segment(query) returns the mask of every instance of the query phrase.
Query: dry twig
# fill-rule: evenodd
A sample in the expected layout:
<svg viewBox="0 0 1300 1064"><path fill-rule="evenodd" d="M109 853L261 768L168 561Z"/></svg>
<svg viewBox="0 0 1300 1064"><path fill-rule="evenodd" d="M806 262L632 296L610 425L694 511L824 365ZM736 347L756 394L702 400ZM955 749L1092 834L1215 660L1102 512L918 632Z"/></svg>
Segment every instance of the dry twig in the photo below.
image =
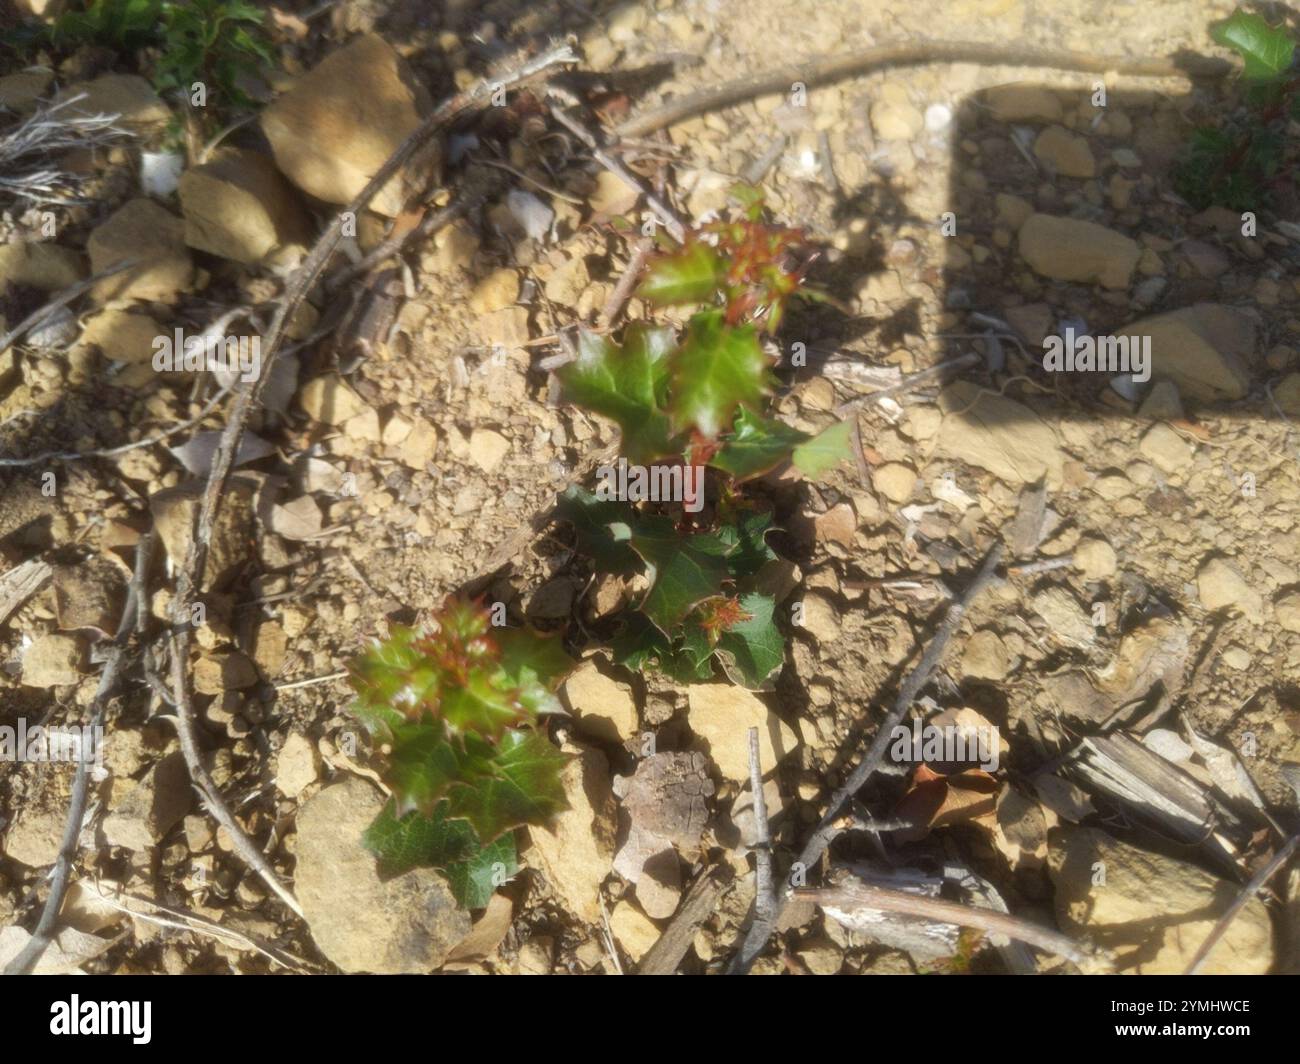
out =
<svg viewBox="0 0 1300 1064"><path fill-rule="evenodd" d="M884 758L894 727L898 725L943 658L947 646L971 603L994 578L1003 553L1002 543L998 542L989 550L973 580L959 599L951 603L943 620L917 665L904 680L893 705L879 726L871 745L845 782L832 796L825 812L813 834L798 855L796 866L806 871L819 862L837 832L836 822L841 811L874 773ZM728 970L732 974L744 974L767 943L785 906L793 894L788 884L778 896L770 918L762 921L755 916Z"/></svg>

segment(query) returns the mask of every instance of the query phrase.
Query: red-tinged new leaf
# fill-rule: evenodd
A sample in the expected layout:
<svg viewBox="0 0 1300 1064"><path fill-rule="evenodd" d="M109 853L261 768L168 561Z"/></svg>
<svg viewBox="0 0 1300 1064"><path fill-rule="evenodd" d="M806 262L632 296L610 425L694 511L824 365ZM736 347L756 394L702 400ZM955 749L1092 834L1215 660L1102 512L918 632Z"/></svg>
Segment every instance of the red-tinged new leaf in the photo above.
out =
<svg viewBox="0 0 1300 1064"><path fill-rule="evenodd" d="M725 263L716 249L698 240L693 240L670 254L657 257L649 263L645 276L637 290L637 295L653 304L664 305L707 302L711 300L721 287L725 272Z"/></svg>

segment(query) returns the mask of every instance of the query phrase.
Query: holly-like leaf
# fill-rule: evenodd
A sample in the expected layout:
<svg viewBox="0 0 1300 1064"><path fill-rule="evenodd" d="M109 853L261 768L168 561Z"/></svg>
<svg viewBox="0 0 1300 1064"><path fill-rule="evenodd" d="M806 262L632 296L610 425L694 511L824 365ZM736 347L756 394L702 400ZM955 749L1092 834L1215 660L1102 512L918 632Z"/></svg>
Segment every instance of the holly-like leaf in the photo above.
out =
<svg viewBox="0 0 1300 1064"><path fill-rule="evenodd" d="M740 606L747 617L732 626L718 638L717 651L729 673L738 672L744 686L751 689L758 689L784 661L784 641L774 622L775 604L770 595L746 594L741 597Z"/></svg>
<svg viewBox="0 0 1300 1064"><path fill-rule="evenodd" d="M807 442L795 447L792 457L793 464L807 476L816 477L833 467L842 460L851 456L851 424L846 421L833 424Z"/></svg>
<svg viewBox="0 0 1300 1064"><path fill-rule="evenodd" d="M708 463L742 481L765 473L788 459L795 448L809 441L812 437L789 426L778 420L766 418L745 407L741 407L736 416L732 433L724 441L722 447Z"/></svg>
<svg viewBox="0 0 1300 1064"><path fill-rule="evenodd" d="M639 557L627 542L615 540L609 526L616 523L626 523L634 519L634 510L627 503L600 500L593 494L577 486L571 486L560 497L557 507L557 516L574 527L581 552L591 558L599 570L622 576L629 576L643 572L643 565Z"/></svg>
<svg viewBox="0 0 1300 1064"><path fill-rule="evenodd" d="M729 547L728 560L728 571L732 580L739 581L756 573L768 562L778 557L766 542L766 535L772 526L772 513L760 511L750 511L738 515L732 522L721 527L716 534Z"/></svg>
<svg viewBox="0 0 1300 1064"><path fill-rule="evenodd" d="M668 355L676 345L673 329L639 324L628 325L621 349L609 338L584 330L579 335L577 359L558 370L566 399L614 420L621 427L623 452L630 462L643 463L681 451L680 441L675 441L667 413L663 409L669 378Z"/></svg>
<svg viewBox="0 0 1300 1064"><path fill-rule="evenodd" d="M439 803L431 817L414 811L399 819L394 802L389 801L363 835L363 843L377 858L382 876L395 876L416 867L432 867L443 871L459 904L468 909L485 907L499 882L512 876L518 871L517 851L513 834L507 832L486 846L482 845L467 820L449 818L447 803Z"/></svg>
<svg viewBox="0 0 1300 1064"><path fill-rule="evenodd" d="M557 636L543 636L532 629L494 629L494 637L500 650L500 679L517 690L519 702L534 713L553 713L563 711L553 692L559 681L575 667L576 663L564 649L561 639Z"/></svg>
<svg viewBox="0 0 1300 1064"><path fill-rule="evenodd" d="M463 751L445 737L444 729L440 724L430 723L414 724L404 723L392 729L391 751L386 779L393 792L399 817L415 808L428 816L453 783L464 775Z"/></svg>
<svg viewBox="0 0 1300 1064"><path fill-rule="evenodd" d="M687 244L671 253L657 257L649 263L646 274L637 290L637 295L650 302L660 305L706 302L711 299L721 286L725 275L725 263L716 249L698 240L690 240Z"/></svg>
<svg viewBox="0 0 1300 1064"><path fill-rule="evenodd" d="M1296 43L1283 29L1271 27L1260 15L1238 9L1228 18L1211 26L1211 36L1217 43L1233 49L1242 56L1244 63L1244 77L1248 80L1265 80L1279 77L1290 68Z"/></svg>
<svg viewBox="0 0 1300 1064"><path fill-rule="evenodd" d="M706 437L713 438L730 422L739 405L760 406L764 397L771 389L770 365L752 325L727 325L722 309L695 314L689 322L686 339L671 357L672 393L670 412L675 426L680 429L695 428Z"/></svg>
<svg viewBox="0 0 1300 1064"><path fill-rule="evenodd" d="M512 731L505 734L497 746L492 761L493 775L458 782L450 788L447 796L449 815L468 820L480 839L490 843L507 830L527 823L542 824L568 806L559 776L568 760L544 735L531 731Z"/></svg>
<svg viewBox="0 0 1300 1064"><path fill-rule="evenodd" d="M732 547L713 534L679 534L670 518L650 517L633 524L615 524L613 530L616 538L626 540L646 563L651 586L641 603L641 609L664 633L669 633L697 603L717 593L728 574L726 556Z"/></svg>

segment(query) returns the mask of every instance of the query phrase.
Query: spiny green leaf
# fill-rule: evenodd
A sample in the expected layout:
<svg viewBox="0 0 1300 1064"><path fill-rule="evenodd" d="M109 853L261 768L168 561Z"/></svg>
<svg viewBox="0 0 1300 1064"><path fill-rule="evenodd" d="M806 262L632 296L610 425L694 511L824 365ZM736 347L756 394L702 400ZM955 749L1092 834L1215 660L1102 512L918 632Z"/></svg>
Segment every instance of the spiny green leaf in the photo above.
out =
<svg viewBox="0 0 1300 1064"><path fill-rule="evenodd" d="M670 632L698 602L717 593L728 574L726 556L732 548L718 537L707 533L681 535L669 518L649 517L630 525L618 523L612 527L616 538L627 540L646 563L651 586L641 604L641 610L665 633Z"/></svg>
<svg viewBox="0 0 1300 1064"><path fill-rule="evenodd" d="M777 557L766 541L766 535L772 526L772 513L763 511L750 511L738 515L732 522L724 525L718 530L717 535L729 547L728 560L729 577L733 580L738 581L757 573L763 565Z"/></svg>
<svg viewBox="0 0 1300 1064"><path fill-rule="evenodd" d="M671 357L672 391L670 410L674 425L681 429L694 428L708 438L714 438L732 419L738 405L759 406L771 387L770 364L759 343L756 331L752 325L727 325L721 309L695 314L689 324L686 339Z"/></svg>
<svg viewBox="0 0 1300 1064"><path fill-rule="evenodd" d="M395 876L416 867L432 867L443 871L459 904L466 908L486 907L499 881L512 877L518 870L517 853L513 834L506 833L484 847L467 820L449 818L447 802L439 803L431 817L412 812L398 819L394 802L389 801L363 835L363 844L377 857L382 876Z"/></svg>
<svg viewBox="0 0 1300 1064"><path fill-rule="evenodd" d="M632 324L626 328L621 349L608 338L585 330L579 334L578 358L558 371L566 400L613 419L621 428L623 453L632 462L642 463L681 451L681 444L675 440L663 406L668 385L668 355L676 343L672 328Z"/></svg>
<svg viewBox="0 0 1300 1064"><path fill-rule="evenodd" d="M851 455L851 424L846 421L833 424L807 442L795 447L792 457L794 465L807 476L817 477Z"/></svg>
<svg viewBox="0 0 1300 1064"><path fill-rule="evenodd" d="M1211 36L1216 42L1237 51L1244 59L1244 77L1248 80L1260 80L1280 77L1291 65L1295 43L1283 29L1270 27L1262 16L1238 9L1228 18L1211 26Z"/></svg>
<svg viewBox="0 0 1300 1064"><path fill-rule="evenodd" d="M557 505L557 516L574 527L580 550L594 561L599 570L624 576L640 573L644 569L641 560L626 541L616 541L610 529L610 524L634 521L634 511L627 503L598 500L595 495L577 486L571 486L561 496Z"/></svg>
<svg viewBox="0 0 1300 1064"><path fill-rule="evenodd" d="M464 776L463 752L445 737L442 726L431 723L413 724L405 723L392 729L392 745L386 779L393 792L398 814L403 815L415 808L428 816L443 797L452 783Z"/></svg>
<svg viewBox="0 0 1300 1064"><path fill-rule="evenodd" d="M809 435L792 428L778 420L766 418L742 406L736 416L733 431L724 441L722 448L710 459L709 464L728 473L740 481L767 472L789 458L794 448L812 439Z"/></svg>
<svg viewBox="0 0 1300 1064"><path fill-rule="evenodd" d="M449 815L468 820L480 839L491 842L503 832L526 823L542 824L568 806L559 776L568 760L544 735L530 731L506 732L498 744L492 764L494 775L454 784L447 795Z"/></svg>
<svg viewBox="0 0 1300 1064"><path fill-rule="evenodd" d="M553 713L560 710L559 703L552 692L559 681L575 667L576 663L564 649L561 639L557 636L546 637L530 629L494 629L493 635L501 654L500 664L501 676L505 683L517 689L519 701L534 713Z"/></svg>
<svg viewBox="0 0 1300 1064"><path fill-rule="evenodd" d="M637 296L659 305L706 302L712 298L720 287L725 275L725 264L716 249L696 239L691 239L687 244L670 254L657 257L650 262L645 276L637 290Z"/></svg>
<svg viewBox="0 0 1300 1064"><path fill-rule="evenodd" d="M725 667L735 665L728 672L738 671L745 687L752 689L758 689L784 661L784 641L774 622L775 603L770 596L747 593L740 598L740 606L749 617L735 624L719 637L717 649Z"/></svg>

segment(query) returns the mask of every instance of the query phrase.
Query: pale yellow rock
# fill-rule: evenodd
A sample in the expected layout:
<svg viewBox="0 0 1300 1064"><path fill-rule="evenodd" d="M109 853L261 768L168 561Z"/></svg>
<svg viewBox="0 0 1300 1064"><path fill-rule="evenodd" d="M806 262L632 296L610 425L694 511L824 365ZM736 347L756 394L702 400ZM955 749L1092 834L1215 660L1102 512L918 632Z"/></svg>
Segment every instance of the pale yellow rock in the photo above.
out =
<svg viewBox="0 0 1300 1064"><path fill-rule="evenodd" d="M287 738L277 757L276 766L276 784L280 791L288 797L296 798L317 779L320 760L315 746L305 735L294 731Z"/></svg>
<svg viewBox="0 0 1300 1064"><path fill-rule="evenodd" d="M749 750L748 731L752 726L759 729L760 767L764 775L772 771L778 762L796 748L799 740L793 730L756 695L744 689L726 684L699 684L688 687L688 725L724 777L733 780L747 780L749 776Z"/></svg>
<svg viewBox="0 0 1300 1064"><path fill-rule="evenodd" d="M300 390L298 400L305 413L314 420L338 426L366 412L371 408L336 374L326 374L308 381Z"/></svg>
<svg viewBox="0 0 1300 1064"><path fill-rule="evenodd" d="M910 499L915 488L917 478L914 469L901 463L890 462L880 465L871 472L872 485L877 492L893 503L902 503Z"/></svg>
<svg viewBox="0 0 1300 1064"><path fill-rule="evenodd" d="M1127 288L1142 251L1135 241L1115 231L1094 223L1071 218L1036 213L1026 220L1018 232L1020 254L1036 272L1051 279L1101 284L1104 288Z"/></svg>
<svg viewBox="0 0 1300 1064"><path fill-rule="evenodd" d="M1148 430L1142 439L1139 446L1140 452L1158 468L1169 474L1178 472L1190 464L1194 456L1194 448L1173 429L1166 424L1158 423Z"/></svg>
<svg viewBox="0 0 1300 1064"><path fill-rule="evenodd" d="M353 199L420 122L427 109L427 95L414 79L396 50L378 35L365 34L333 52L263 111L260 124L270 143L278 168L300 189L328 203L345 204ZM369 209L393 218L403 209L409 190L402 174L395 175L372 200ZM412 174L421 169L426 176L437 159L435 140L428 158L409 168Z"/></svg>
<svg viewBox="0 0 1300 1064"><path fill-rule="evenodd" d="M638 962L658 940L660 932L654 923L630 901L621 899L610 914L610 927L616 942L633 962Z"/></svg>
<svg viewBox="0 0 1300 1064"><path fill-rule="evenodd" d="M24 686L44 688L74 684L80 681L85 652L82 641L77 636L55 633L51 633L36 638L23 652L21 680Z"/></svg>
<svg viewBox="0 0 1300 1064"><path fill-rule="evenodd" d="M491 313L513 305L519 296L520 284L517 272L507 268L501 268L493 271L475 286L470 296L470 309L477 314Z"/></svg>
<svg viewBox="0 0 1300 1064"><path fill-rule="evenodd" d="M1026 406L967 382L956 382L943 390L938 404L945 414L938 437L937 454L985 469L1011 484L1033 483L1044 477L1049 488L1061 485L1065 457L1055 431Z"/></svg>
<svg viewBox="0 0 1300 1064"><path fill-rule="evenodd" d="M38 102L53 82L53 73L47 70L31 70L0 77L0 110L8 111L19 115L27 115L35 110Z"/></svg>
<svg viewBox="0 0 1300 1064"><path fill-rule="evenodd" d="M134 265L96 283L93 296L99 303L128 299L172 303L194 282L194 268L190 252L184 243L184 222L150 199L138 198L129 201L90 234L87 245L92 272L97 274L125 261L131 261Z"/></svg>
<svg viewBox="0 0 1300 1064"><path fill-rule="evenodd" d="M282 245L309 242L311 234L309 222L296 193L267 156L255 152L232 148L220 151L208 162L188 169L180 179L178 191L185 228L185 242L191 247L244 264L257 264Z"/></svg>
<svg viewBox="0 0 1300 1064"><path fill-rule="evenodd" d="M1077 178L1091 178L1097 174L1097 164L1086 138L1068 131L1057 124L1043 130L1036 139L1033 148L1035 156L1054 170L1059 175Z"/></svg>
<svg viewBox="0 0 1300 1064"><path fill-rule="evenodd" d="M1211 612L1226 608L1235 608L1253 622L1261 619L1263 602L1262 597L1250 584L1237 566L1222 558L1213 558L1203 564L1197 574L1198 594L1202 605Z"/></svg>
<svg viewBox="0 0 1300 1064"><path fill-rule="evenodd" d="M1073 555L1075 565L1086 579L1095 581L1105 579L1113 575L1117 569L1117 559L1116 552L1106 540L1098 538L1084 538L1076 545Z"/></svg>
<svg viewBox="0 0 1300 1064"><path fill-rule="evenodd" d="M1054 93L1036 84L1028 83L1013 83L990 88L983 93L983 102L997 120L1004 122L1034 121L1060 122L1063 112L1061 102Z"/></svg>
<svg viewBox="0 0 1300 1064"><path fill-rule="evenodd" d="M107 308L87 319L77 345L97 347L105 359L127 363L150 363L155 350L155 340L161 336L171 337L154 319L145 314Z"/></svg>
<svg viewBox="0 0 1300 1064"><path fill-rule="evenodd" d="M510 443L504 436L492 430L486 429L475 429L471 434L468 446L470 460L487 474L493 472L498 468L510 449Z"/></svg>
<svg viewBox="0 0 1300 1064"><path fill-rule="evenodd" d="M1150 337L1152 379L1172 381L1186 397L1207 401L1241 399L1248 393L1250 382L1249 364L1255 349L1255 325L1250 316L1235 308L1216 304L1196 304L1170 312L1139 320L1118 331L1116 336Z"/></svg>
<svg viewBox="0 0 1300 1064"><path fill-rule="evenodd" d="M608 762L603 753L591 747L576 745L565 747L565 752L576 754L562 770L560 779L568 805L545 825L528 827L531 846L526 855L528 863L541 871L564 903L567 910L588 924L598 924L601 920L599 893L602 884L612 868L617 836L617 806L612 792Z"/></svg>
<svg viewBox="0 0 1300 1064"><path fill-rule="evenodd" d="M74 285L85 276L84 260L78 252L49 243L17 241L0 247L0 292L12 284L35 288L43 292L56 292Z"/></svg>
<svg viewBox="0 0 1300 1064"><path fill-rule="evenodd" d="M75 97L84 95L84 99L68 104L63 114L83 116L100 115L118 116L120 124L138 128L156 127L169 122L171 111L145 78L132 74L107 74L89 81L73 83L56 95L56 101L70 101Z"/></svg>
<svg viewBox="0 0 1300 1064"><path fill-rule="evenodd" d="M638 721L635 702L628 687L605 676L592 661L586 661L564 681L561 692L570 711L576 715L578 728L597 739L612 743L620 743L636 735Z"/></svg>
<svg viewBox="0 0 1300 1064"><path fill-rule="evenodd" d="M1116 955L1118 972L1135 974L1181 974L1222 915L1238 898L1242 887L1182 861L1129 846L1096 829L1064 827L1050 832L1048 867L1055 889L1056 911L1064 931L1086 935ZM1273 964L1273 931L1266 907L1256 898L1249 899L1207 958L1204 974L1265 974Z"/></svg>

